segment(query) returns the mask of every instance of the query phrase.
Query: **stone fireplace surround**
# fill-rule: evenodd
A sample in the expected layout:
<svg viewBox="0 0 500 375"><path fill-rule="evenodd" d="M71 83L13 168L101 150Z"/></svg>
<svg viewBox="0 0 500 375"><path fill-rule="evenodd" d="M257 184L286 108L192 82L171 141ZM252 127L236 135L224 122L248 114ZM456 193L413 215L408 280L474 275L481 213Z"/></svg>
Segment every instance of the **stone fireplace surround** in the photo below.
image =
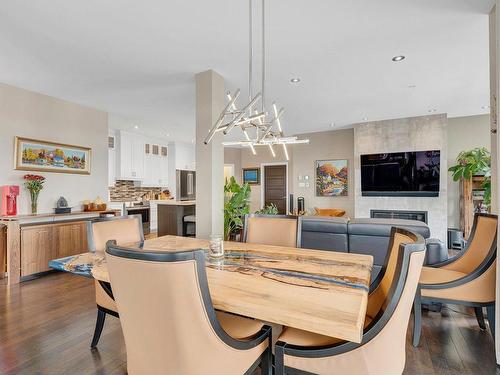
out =
<svg viewBox="0 0 500 375"><path fill-rule="evenodd" d="M371 210L427 211L427 217L432 236L446 242L447 234L447 116L443 114L435 115L356 124L354 128L354 152L355 218L367 218L371 216ZM440 175L440 191L438 197L369 197L361 195L361 182L360 155L367 154L412 151L423 151L426 150L441 150Z"/></svg>

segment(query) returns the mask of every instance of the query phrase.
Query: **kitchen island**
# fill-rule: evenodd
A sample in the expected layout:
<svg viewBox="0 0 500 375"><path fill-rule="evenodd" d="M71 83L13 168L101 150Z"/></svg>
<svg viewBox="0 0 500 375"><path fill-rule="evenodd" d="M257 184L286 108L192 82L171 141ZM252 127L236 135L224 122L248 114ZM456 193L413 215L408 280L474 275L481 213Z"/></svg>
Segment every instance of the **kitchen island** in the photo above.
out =
<svg viewBox="0 0 500 375"><path fill-rule="evenodd" d="M158 236L172 235L183 236L183 218L188 215L195 215L196 202L193 200L187 201L165 200L155 201L158 209L157 220L157 226Z"/></svg>

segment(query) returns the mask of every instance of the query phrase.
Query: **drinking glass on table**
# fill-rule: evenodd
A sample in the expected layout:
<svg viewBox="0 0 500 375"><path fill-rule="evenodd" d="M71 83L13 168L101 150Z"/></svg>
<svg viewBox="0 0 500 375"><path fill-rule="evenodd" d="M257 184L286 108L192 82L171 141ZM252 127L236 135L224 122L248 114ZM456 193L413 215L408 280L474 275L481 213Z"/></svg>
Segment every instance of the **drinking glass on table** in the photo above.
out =
<svg viewBox="0 0 500 375"><path fill-rule="evenodd" d="M222 235L210 235L209 252L209 256L213 258L222 258L224 255L223 239Z"/></svg>

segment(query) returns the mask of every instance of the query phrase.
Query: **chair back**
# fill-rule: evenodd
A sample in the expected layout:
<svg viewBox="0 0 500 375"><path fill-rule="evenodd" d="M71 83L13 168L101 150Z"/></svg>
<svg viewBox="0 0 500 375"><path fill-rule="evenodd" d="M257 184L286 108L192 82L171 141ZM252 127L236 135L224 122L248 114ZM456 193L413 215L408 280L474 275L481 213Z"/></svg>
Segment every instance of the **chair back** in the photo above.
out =
<svg viewBox="0 0 500 375"><path fill-rule="evenodd" d="M176 252L163 252L141 251L120 247L109 242L106 252L106 257L111 283L118 308L127 351L127 366L129 374L232 374L243 373L250 367L244 350L236 350L237 342L225 333L217 320L210 296L205 269L205 255L203 250ZM256 346L253 350L263 350Z"/></svg>
<svg viewBox="0 0 500 375"><path fill-rule="evenodd" d="M286 366L314 373L331 373L331 369L335 368L340 373L372 373L392 375L401 374L404 370L406 355L405 351L408 322L425 256L425 240L418 234L399 228L392 228L392 251L385 274L378 288L372 293L371 314L376 314L373 320L365 329L361 344L350 342L336 344L326 347L303 347L291 345L285 345L284 354L290 356L285 359Z"/></svg>
<svg viewBox="0 0 500 375"><path fill-rule="evenodd" d="M476 214L468 243L461 256L452 262L442 267L444 268L469 274L480 268L480 266L496 255L497 239L497 231L498 219L497 215L483 214Z"/></svg>
<svg viewBox="0 0 500 375"><path fill-rule="evenodd" d="M426 252L425 240L419 235L399 229L397 230L413 241L400 243L393 280L386 298L377 318L368 327L363 337L362 346L367 368L376 368L385 374L401 374L404 370L406 358L406 335L409 319L419 280Z"/></svg>
<svg viewBox="0 0 500 375"><path fill-rule="evenodd" d="M243 242L270 245L292 247L300 247L301 241L301 221L297 216L287 215L270 215L250 214L245 216Z"/></svg>
<svg viewBox="0 0 500 375"><path fill-rule="evenodd" d="M415 242L417 238L410 232L393 227L391 230L391 234L385 265L383 269L380 273L381 279L376 285L374 290L371 291L369 296L366 315L372 320L378 316L382 308L387 302L391 287L399 275L397 273L398 260L401 247L405 244L411 244Z"/></svg>
<svg viewBox="0 0 500 375"><path fill-rule="evenodd" d="M87 233L89 249L94 252L97 251L105 251L107 241L114 240L119 244L138 242L144 241L144 237L142 223L142 219L140 215L130 215L126 216L103 218L96 219L88 222Z"/></svg>

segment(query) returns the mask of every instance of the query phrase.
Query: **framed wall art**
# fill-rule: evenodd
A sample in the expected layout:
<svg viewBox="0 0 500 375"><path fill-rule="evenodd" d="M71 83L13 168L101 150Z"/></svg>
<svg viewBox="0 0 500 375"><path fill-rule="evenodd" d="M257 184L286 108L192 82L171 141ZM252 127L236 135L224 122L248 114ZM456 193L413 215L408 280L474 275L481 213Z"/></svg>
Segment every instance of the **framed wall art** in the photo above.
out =
<svg viewBox="0 0 500 375"><path fill-rule="evenodd" d="M260 184L260 168L243 168L243 183L247 183L251 185L256 185Z"/></svg>
<svg viewBox="0 0 500 375"><path fill-rule="evenodd" d="M316 178L316 196L329 197L348 196L348 160L344 159L339 160L319 160L315 162Z"/></svg>
<svg viewBox="0 0 500 375"><path fill-rule="evenodd" d="M19 170L38 171L81 174L90 174L91 170L91 148L26 138L16 136L15 140L14 155L15 169Z"/></svg>

